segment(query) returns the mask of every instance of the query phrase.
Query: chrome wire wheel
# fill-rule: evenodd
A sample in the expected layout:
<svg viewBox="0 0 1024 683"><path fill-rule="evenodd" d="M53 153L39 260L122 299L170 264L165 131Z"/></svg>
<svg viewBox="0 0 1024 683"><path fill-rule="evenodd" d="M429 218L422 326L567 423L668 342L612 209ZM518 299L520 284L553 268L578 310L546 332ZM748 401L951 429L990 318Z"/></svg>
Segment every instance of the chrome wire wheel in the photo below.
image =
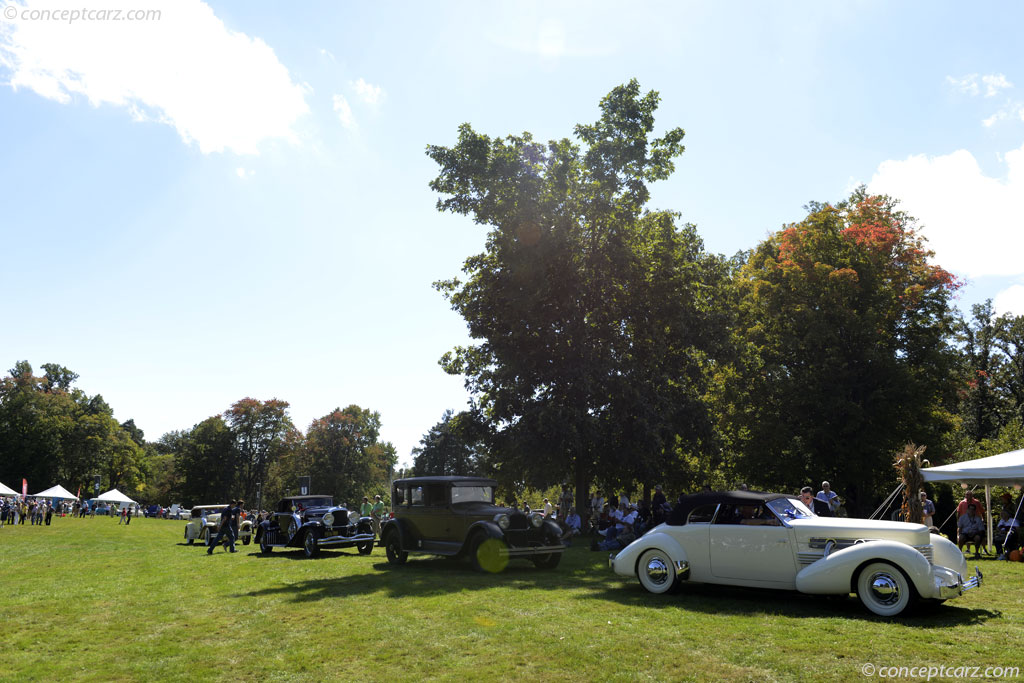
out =
<svg viewBox="0 0 1024 683"><path fill-rule="evenodd" d="M857 595L866 608L877 615L889 617L899 615L911 605L915 598L914 588L902 571L888 562L874 562L864 567L858 576L857 583Z"/></svg>
<svg viewBox="0 0 1024 683"><path fill-rule="evenodd" d="M319 552L318 540L315 532L311 529L307 533L304 539L303 544L304 551L307 558L315 557Z"/></svg>

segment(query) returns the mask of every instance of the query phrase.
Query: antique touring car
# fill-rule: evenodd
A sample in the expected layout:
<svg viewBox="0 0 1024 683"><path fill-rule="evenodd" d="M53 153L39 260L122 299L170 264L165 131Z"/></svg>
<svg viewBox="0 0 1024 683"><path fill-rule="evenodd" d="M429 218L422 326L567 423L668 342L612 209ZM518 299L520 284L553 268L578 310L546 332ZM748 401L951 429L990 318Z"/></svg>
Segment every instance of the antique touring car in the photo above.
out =
<svg viewBox="0 0 1024 683"><path fill-rule="evenodd" d="M195 506L190 510L190 517L185 528L184 538L187 544L192 545L197 539L208 545L212 543L219 529L221 513L227 508L227 504ZM244 519L239 521L239 539L244 545L248 545L252 538L252 520Z"/></svg>
<svg viewBox="0 0 1024 683"><path fill-rule="evenodd" d="M316 495L283 498L270 518L262 522L256 532L256 539L263 554L270 553L272 549L289 547L302 548L307 557L315 557L323 547L356 547L359 553L365 555L371 553L376 539L370 518L351 514L344 506L334 506L332 496Z"/></svg>
<svg viewBox="0 0 1024 683"><path fill-rule="evenodd" d="M942 602L981 585L981 571L968 579L966 561L953 542L930 533L925 525L860 519L818 517L794 496L742 491L682 496L668 522L655 527L609 559L612 570L619 575L636 576L643 588L653 593L667 593L684 581L795 590L807 594L846 595L854 592L869 610L881 616L895 616L919 600Z"/></svg>

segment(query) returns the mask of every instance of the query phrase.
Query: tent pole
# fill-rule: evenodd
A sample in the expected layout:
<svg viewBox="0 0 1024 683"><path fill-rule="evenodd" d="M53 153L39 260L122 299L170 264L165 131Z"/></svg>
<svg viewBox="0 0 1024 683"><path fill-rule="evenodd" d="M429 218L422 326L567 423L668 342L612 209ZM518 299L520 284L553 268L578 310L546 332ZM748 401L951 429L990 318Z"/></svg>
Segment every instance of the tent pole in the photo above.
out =
<svg viewBox="0 0 1024 683"><path fill-rule="evenodd" d="M993 543L992 515L991 502L991 484L987 479L985 482L985 497L986 515L987 537L987 549L992 547Z"/></svg>

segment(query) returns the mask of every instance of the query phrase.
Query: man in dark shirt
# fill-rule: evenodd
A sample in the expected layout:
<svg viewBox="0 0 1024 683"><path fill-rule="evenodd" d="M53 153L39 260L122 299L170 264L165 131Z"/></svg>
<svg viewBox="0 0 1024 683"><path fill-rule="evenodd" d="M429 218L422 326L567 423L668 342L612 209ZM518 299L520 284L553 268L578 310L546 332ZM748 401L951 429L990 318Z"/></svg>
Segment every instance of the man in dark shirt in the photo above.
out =
<svg viewBox="0 0 1024 683"><path fill-rule="evenodd" d="M229 506L222 511L220 521L220 527L216 537L208 548L207 553L209 555L213 554L213 549L219 545L226 536L227 539L229 551L233 553L237 551L234 546L236 524L234 521L237 510L237 501L232 501Z"/></svg>

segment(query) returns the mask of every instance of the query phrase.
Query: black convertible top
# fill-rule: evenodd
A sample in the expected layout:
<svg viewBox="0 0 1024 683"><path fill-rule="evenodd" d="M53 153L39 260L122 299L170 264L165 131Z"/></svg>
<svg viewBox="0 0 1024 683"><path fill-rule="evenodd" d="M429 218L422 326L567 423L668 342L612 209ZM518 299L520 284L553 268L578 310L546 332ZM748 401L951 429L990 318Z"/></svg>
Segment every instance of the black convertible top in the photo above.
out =
<svg viewBox="0 0 1024 683"><path fill-rule="evenodd" d="M667 524L675 526L684 525L691 511L699 507L710 505L760 505L775 499L795 497L788 494L759 492L755 491L739 491L732 491L704 493L680 496L668 519Z"/></svg>

